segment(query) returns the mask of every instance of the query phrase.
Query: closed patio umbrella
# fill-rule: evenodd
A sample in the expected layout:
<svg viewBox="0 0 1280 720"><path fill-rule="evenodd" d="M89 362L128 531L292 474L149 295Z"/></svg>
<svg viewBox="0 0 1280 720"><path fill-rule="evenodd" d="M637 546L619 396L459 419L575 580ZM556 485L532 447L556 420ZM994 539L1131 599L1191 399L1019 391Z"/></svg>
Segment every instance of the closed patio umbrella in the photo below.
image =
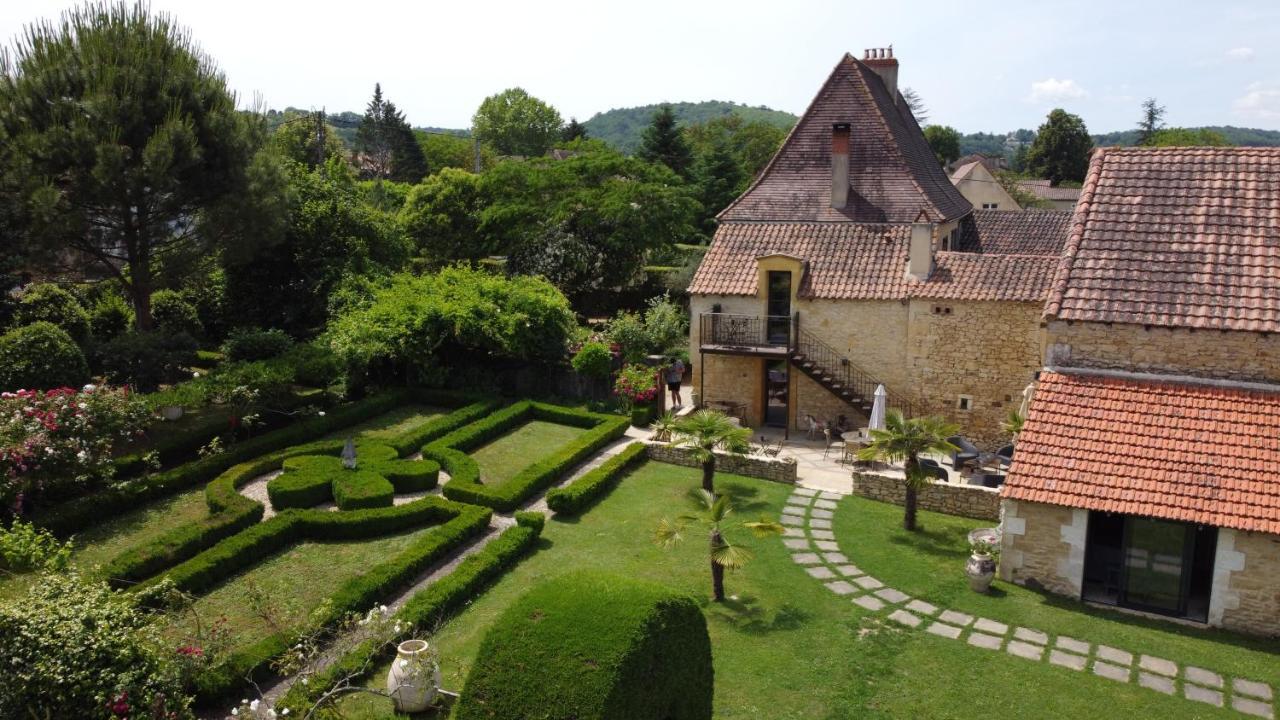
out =
<svg viewBox="0 0 1280 720"><path fill-rule="evenodd" d="M885 420L887 400L887 393L885 387L881 384L876 389L874 393L874 402L870 413L868 429L870 430L885 429Z"/></svg>
<svg viewBox="0 0 1280 720"><path fill-rule="evenodd" d="M1036 388L1036 383L1032 382L1025 387L1023 394L1022 401L1019 408L1018 414L1025 419L1029 411L1029 407Z"/></svg>

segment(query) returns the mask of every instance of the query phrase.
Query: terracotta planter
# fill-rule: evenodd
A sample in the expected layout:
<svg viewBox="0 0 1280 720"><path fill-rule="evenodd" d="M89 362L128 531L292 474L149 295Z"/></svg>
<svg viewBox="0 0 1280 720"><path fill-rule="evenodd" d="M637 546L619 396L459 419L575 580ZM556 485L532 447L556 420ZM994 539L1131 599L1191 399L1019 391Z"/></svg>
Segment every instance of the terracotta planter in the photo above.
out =
<svg viewBox="0 0 1280 720"><path fill-rule="evenodd" d="M428 642L421 640L409 640L400 643L397 649L397 656L387 676L387 689L398 712L407 713L423 712L430 707L437 694L441 684L441 674L437 664L429 652Z"/></svg>
<svg viewBox="0 0 1280 720"><path fill-rule="evenodd" d="M965 566L965 572L969 579L971 590L984 594L988 592L996 570L996 564L994 558L988 554L974 552L970 557Z"/></svg>

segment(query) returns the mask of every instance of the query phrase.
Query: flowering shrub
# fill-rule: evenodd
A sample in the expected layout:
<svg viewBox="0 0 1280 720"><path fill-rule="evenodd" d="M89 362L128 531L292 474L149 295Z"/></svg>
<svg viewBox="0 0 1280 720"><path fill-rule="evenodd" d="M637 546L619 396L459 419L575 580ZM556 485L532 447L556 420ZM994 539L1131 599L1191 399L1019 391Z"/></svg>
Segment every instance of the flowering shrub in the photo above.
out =
<svg viewBox="0 0 1280 720"><path fill-rule="evenodd" d="M60 541L50 533L31 524L17 520L8 528L0 527L0 570L18 573L36 570L60 570L66 567L72 551L72 541Z"/></svg>
<svg viewBox="0 0 1280 720"><path fill-rule="evenodd" d="M614 392L629 408L639 404L648 403L656 397L658 390L655 369L646 366L635 364L629 364L619 371L615 383Z"/></svg>
<svg viewBox="0 0 1280 720"><path fill-rule="evenodd" d="M150 417L145 404L126 390L88 385L82 390L63 388L46 391L21 390L0 393L0 500L18 503L42 492L62 490L74 485L90 483L110 475L113 446L117 441L134 437L146 427Z"/></svg>
<svg viewBox="0 0 1280 720"><path fill-rule="evenodd" d="M576 372L587 377L600 378L607 378L611 370L613 355L608 345L600 342L587 342L582 345L573 356L571 363Z"/></svg>

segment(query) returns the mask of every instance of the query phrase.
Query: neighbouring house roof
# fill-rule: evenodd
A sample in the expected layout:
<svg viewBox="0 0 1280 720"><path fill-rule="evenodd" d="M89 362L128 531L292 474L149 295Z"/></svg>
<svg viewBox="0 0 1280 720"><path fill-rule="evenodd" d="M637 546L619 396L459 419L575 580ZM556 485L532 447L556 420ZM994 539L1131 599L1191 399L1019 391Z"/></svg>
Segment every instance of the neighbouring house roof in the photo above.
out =
<svg viewBox="0 0 1280 720"><path fill-rule="evenodd" d="M721 222L744 221L823 221L877 223L912 222L923 212L931 222L959 219L972 208L945 175L900 93L893 97L876 71L847 54L839 62L774 157L747 191L719 214ZM832 125L836 123L850 124L849 153L850 190L847 207L838 210L830 207L832 175L831 166Z"/></svg>
<svg viewBox="0 0 1280 720"><path fill-rule="evenodd" d="M951 173L950 178L953 184L961 180L968 179L974 172L977 167L983 166L982 162L976 160L959 166Z"/></svg>
<svg viewBox="0 0 1280 720"><path fill-rule="evenodd" d="M953 175L963 166L976 162L985 166L988 171L993 172L1004 168L1006 162L1003 157L995 156L989 156L979 153L973 153L963 156L954 161L947 166L948 171Z"/></svg>
<svg viewBox="0 0 1280 720"><path fill-rule="evenodd" d="M1064 252L1046 307L1045 317L1073 321L1112 322L1183 328L1280 332L1280 148L1223 147L1219 148L1103 148L1094 152Z"/></svg>
<svg viewBox="0 0 1280 720"><path fill-rule="evenodd" d="M1040 255L1060 257L1068 234L1072 213L1064 210L1041 210L1031 209L1020 212L1013 212L994 210L975 210L970 218L963 219L959 225L960 233L952 249L961 252L1008 255Z"/></svg>
<svg viewBox="0 0 1280 720"><path fill-rule="evenodd" d="M1280 392L1229 386L1098 375L1043 372L1040 378L1001 496L1012 499L1280 534L1280 484L1274 476L1280 464Z"/></svg>
<svg viewBox="0 0 1280 720"><path fill-rule="evenodd" d="M1045 179L1022 180L1016 183L1020 189L1041 199L1053 201L1078 201L1081 194L1081 188L1059 187L1052 186L1050 180Z"/></svg>
<svg viewBox="0 0 1280 720"><path fill-rule="evenodd" d="M800 297L814 299L888 299L925 298L1040 302L1045 298L1065 235L1048 224L1031 224L1032 232L1058 232L1056 243L1046 239L1027 241L1024 245L1057 248L1045 255L942 251L935 254L935 268L926 281L913 280L906 275L910 224L829 223L730 223L720 226L688 290L692 294L757 295L757 258L779 253L807 259L809 265L796 291ZM970 230L976 246L983 246L984 230L1000 215L1024 215L1024 213L974 212ZM1000 227L1001 240L988 243L995 248L1018 246L1010 226L996 221L991 227Z"/></svg>

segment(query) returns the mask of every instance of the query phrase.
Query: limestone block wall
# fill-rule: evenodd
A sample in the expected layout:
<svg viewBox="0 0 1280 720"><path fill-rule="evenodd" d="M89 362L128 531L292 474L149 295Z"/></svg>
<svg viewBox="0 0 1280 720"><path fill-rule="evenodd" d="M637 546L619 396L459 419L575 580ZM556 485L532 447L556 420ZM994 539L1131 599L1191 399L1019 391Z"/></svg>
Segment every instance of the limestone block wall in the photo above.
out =
<svg viewBox="0 0 1280 720"><path fill-rule="evenodd" d="M945 484L929 484L917 493L918 507L925 510L986 520L998 521L1000 516L1000 502L998 490L982 487ZM853 472L853 493L875 500L901 505L905 503L906 484L904 479L869 473Z"/></svg>
<svg viewBox="0 0 1280 720"><path fill-rule="evenodd" d="M792 484L797 481L797 464L794 459L781 459L716 453L716 471ZM647 455L651 460L689 467L701 467L701 463L694 457L690 449L655 443L647 445Z"/></svg>
<svg viewBox="0 0 1280 720"><path fill-rule="evenodd" d="M1051 321L1047 326L1047 347L1046 364L1064 366L1104 368L1141 372L1194 375L1247 381L1280 382L1280 335L1270 334L1155 328L1147 329L1137 325Z"/></svg>
<svg viewBox="0 0 1280 720"><path fill-rule="evenodd" d="M1280 635L1280 536L1262 533L1220 529L1219 534L1209 623L1237 631L1274 636Z"/></svg>
<svg viewBox="0 0 1280 720"><path fill-rule="evenodd" d="M1003 580L1020 584L1036 584L1052 592L1079 598L1082 586L1087 511L1060 506L1005 499L1001 501L1002 548L999 572Z"/></svg>

